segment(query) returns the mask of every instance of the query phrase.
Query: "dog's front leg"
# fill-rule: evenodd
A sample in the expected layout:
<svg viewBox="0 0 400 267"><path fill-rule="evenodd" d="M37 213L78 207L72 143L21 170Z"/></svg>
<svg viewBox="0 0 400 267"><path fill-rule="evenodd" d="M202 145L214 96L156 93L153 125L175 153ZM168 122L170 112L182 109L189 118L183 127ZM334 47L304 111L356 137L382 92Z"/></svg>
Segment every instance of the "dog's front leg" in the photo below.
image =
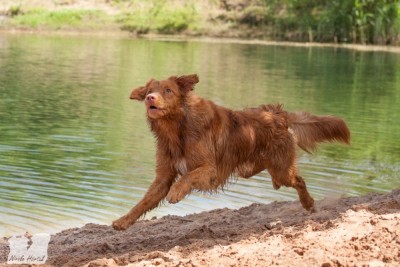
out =
<svg viewBox="0 0 400 267"><path fill-rule="evenodd" d="M217 173L215 168L211 166L202 166L204 167L199 167L183 176L172 186L166 198L169 203L176 203L181 200L194 189L204 191L208 191L215 190L221 183L218 181L216 173Z"/></svg>
<svg viewBox="0 0 400 267"><path fill-rule="evenodd" d="M162 199L167 195L172 184L177 174L171 170L157 170L157 176L145 195L141 201L128 212L128 213L112 223L113 228L117 230L123 230L127 229L130 225L134 224L138 218L139 218L147 212L154 208L158 206Z"/></svg>

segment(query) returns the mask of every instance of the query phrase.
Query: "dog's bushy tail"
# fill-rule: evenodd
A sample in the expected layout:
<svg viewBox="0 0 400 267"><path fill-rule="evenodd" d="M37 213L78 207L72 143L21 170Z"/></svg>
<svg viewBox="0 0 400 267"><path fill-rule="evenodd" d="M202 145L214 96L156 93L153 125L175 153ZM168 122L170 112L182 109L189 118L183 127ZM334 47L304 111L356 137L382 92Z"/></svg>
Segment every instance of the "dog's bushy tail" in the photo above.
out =
<svg viewBox="0 0 400 267"><path fill-rule="evenodd" d="M305 112L296 112L290 113L289 111L288 116L289 129L291 129L296 139L298 147L309 153L316 149L317 143L326 142L332 142L336 141L347 144L350 144L350 131L343 119L333 116L318 116Z"/></svg>

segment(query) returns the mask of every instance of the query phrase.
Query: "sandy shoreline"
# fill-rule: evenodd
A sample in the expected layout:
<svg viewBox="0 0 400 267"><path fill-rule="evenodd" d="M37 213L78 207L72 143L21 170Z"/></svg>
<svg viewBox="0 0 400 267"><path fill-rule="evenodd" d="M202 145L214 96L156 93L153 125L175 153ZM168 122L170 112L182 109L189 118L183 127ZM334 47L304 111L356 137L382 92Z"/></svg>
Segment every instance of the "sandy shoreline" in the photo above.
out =
<svg viewBox="0 0 400 267"><path fill-rule="evenodd" d="M45 266L231 266L400 266L400 188L384 195L372 193L365 196L317 201L318 213L310 214L303 210L298 202L276 202L269 204L254 204L237 210L221 209L181 217L177 216L167 216L159 219L139 221L125 232L119 232L106 225L87 224L83 227L65 230L52 236L48 251L49 258ZM4 266L9 251L7 239L3 238L0 242L0 265Z"/></svg>
<svg viewBox="0 0 400 267"><path fill-rule="evenodd" d="M328 43L306 42L300 42L278 41L258 39L231 38L223 37L216 37L200 36L200 37L185 35L168 35L156 34L134 35L128 32L122 31L93 31L67 30L69 31L61 30L54 31L38 30L39 31L31 30L24 30L12 29L8 30L0 29L0 34L9 35L32 35L55 36L88 36L95 37L142 39L173 42L199 42L210 43L243 44L269 46L308 47L345 49L368 52L381 52L400 53L400 46L363 45L361 44L342 44Z"/></svg>
<svg viewBox="0 0 400 267"><path fill-rule="evenodd" d="M385 52L400 53L400 46L391 46L373 45L351 44L324 43L312 42L302 42L280 41L257 39L232 38L222 37L211 37L205 36L197 37L181 35L170 35L150 34L138 36L139 38L152 40L171 41L182 42L186 41L197 42L218 43L241 44L260 45L269 46L278 46L301 47L317 47L349 49L359 51L381 52Z"/></svg>

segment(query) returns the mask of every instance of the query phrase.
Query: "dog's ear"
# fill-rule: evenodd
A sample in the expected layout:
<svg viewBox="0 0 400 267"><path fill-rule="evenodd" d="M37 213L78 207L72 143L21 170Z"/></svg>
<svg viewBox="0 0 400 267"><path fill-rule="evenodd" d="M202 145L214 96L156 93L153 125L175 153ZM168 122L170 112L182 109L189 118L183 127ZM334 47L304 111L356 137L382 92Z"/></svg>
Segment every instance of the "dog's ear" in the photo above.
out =
<svg viewBox="0 0 400 267"><path fill-rule="evenodd" d="M154 79L150 79L146 84L145 86L142 86L135 89L131 92L130 99L134 99L139 101L143 101L145 98L147 93L147 89L149 86L151 82L155 81Z"/></svg>
<svg viewBox="0 0 400 267"><path fill-rule="evenodd" d="M139 101L143 101L144 100L146 96L147 88L142 86L132 90L130 95L130 99L134 99Z"/></svg>
<svg viewBox="0 0 400 267"><path fill-rule="evenodd" d="M174 77L176 82L180 88L180 90L184 93L188 93L188 92L193 90L194 89L194 85L198 83L199 81L197 74L190 74L192 75L187 75L178 77Z"/></svg>

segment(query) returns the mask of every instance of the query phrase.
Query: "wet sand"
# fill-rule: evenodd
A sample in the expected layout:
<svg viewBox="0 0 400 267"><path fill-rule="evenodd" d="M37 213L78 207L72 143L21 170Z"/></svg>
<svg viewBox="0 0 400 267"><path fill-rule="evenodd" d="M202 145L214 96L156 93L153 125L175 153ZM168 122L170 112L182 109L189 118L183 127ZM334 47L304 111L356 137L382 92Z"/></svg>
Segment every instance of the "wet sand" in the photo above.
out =
<svg viewBox="0 0 400 267"><path fill-rule="evenodd" d="M319 212L311 214L302 209L298 201L290 202L276 202L269 204L254 204L237 210L221 209L184 216L168 216L158 219L139 221L126 231L119 232L106 225L88 224L81 228L67 229L51 237L48 251L49 257L45 266L273 266L400 266L400 188L387 194L371 193L365 196L335 199L326 199L315 202ZM9 249L7 239L3 238L0 242L0 261L4 266Z"/></svg>

